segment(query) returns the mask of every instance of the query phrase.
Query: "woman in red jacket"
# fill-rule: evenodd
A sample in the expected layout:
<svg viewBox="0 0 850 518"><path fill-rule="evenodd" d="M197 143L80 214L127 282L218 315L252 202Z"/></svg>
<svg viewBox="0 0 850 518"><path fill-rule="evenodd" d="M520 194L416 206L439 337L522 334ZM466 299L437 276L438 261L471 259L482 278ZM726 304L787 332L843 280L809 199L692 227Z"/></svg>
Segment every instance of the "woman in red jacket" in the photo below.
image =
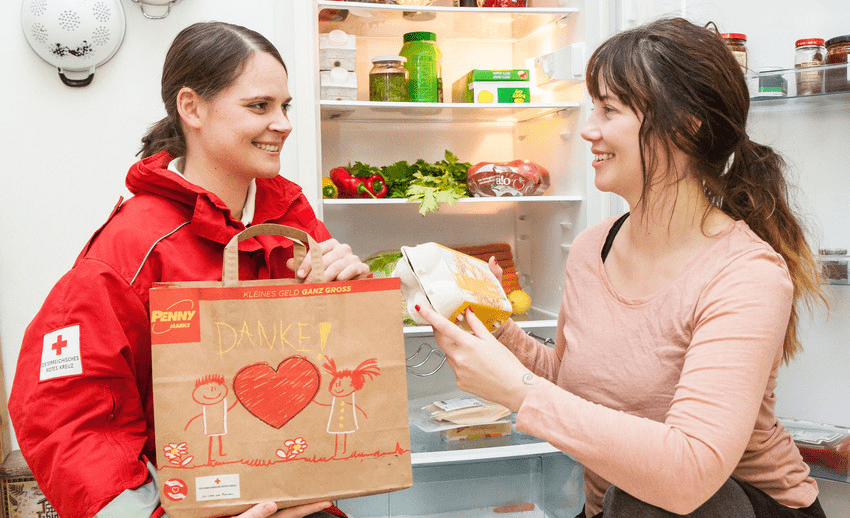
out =
<svg viewBox="0 0 850 518"><path fill-rule="evenodd" d="M312 235L322 248L326 279L348 280L369 271L347 246L335 241L315 215L298 186L280 176L280 151L292 128L286 113L291 101L287 85L287 70L279 53L265 37L242 26L215 22L195 24L178 33L165 59L161 92L167 114L143 139L142 159L130 168L125 183L134 196L120 204L84 248L71 270L57 283L26 332L8 405L21 449L42 491L62 518L158 517L165 515L159 504L155 457L148 292L153 282L216 280L221 278L223 249L230 239L248 225L270 222L299 228ZM240 279L300 277L310 280L310 263L294 264L291 240L262 235L240 244ZM241 518L302 517L331 506L329 501L280 510L267 501L244 512ZM50 368L59 354L68 359L60 370Z"/></svg>

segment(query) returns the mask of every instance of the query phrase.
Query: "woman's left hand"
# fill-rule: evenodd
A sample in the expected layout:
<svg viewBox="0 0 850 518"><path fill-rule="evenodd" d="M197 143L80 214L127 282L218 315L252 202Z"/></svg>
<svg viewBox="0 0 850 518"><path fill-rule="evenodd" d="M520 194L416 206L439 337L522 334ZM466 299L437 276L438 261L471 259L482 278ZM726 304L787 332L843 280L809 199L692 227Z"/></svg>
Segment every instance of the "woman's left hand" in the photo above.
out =
<svg viewBox="0 0 850 518"><path fill-rule="evenodd" d="M327 282L335 280L350 280L362 275L370 273L369 267L356 256L349 245L340 243L333 238L319 243L322 253L323 265L325 270L324 281ZM311 258L309 252L296 272L296 276L308 282L314 281L310 277L311 269ZM289 259L286 266L294 270L294 259Z"/></svg>
<svg viewBox="0 0 850 518"><path fill-rule="evenodd" d="M437 344L442 350L454 372L460 389L479 396L489 401L500 404L514 411L518 411L529 389L539 378L532 373L501 343L493 336L469 308L465 313L466 321L473 333L469 333L428 307L419 307L419 312L432 326Z"/></svg>

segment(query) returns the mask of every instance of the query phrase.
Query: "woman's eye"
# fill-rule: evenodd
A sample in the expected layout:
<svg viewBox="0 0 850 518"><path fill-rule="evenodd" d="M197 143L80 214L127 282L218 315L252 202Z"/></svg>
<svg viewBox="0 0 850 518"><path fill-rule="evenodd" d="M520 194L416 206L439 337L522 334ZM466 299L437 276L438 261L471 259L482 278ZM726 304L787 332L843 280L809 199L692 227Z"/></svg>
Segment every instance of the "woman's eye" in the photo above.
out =
<svg viewBox="0 0 850 518"><path fill-rule="evenodd" d="M258 102L249 105L249 108L257 110L263 110L266 108L267 104L266 102Z"/></svg>

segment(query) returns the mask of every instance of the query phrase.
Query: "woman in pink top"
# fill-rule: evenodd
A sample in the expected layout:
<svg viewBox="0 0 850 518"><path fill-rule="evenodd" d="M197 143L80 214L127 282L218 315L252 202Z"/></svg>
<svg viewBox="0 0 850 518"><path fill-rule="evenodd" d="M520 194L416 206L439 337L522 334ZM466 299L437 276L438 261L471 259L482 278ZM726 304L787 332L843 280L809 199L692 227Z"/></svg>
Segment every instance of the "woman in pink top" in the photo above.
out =
<svg viewBox="0 0 850 518"><path fill-rule="evenodd" d="M800 223L789 206L783 160L771 148L750 141L745 130L750 99L743 72L716 32L679 19L665 19L616 35L597 48L587 65L587 85L594 108L581 134L591 145L596 188L623 196L632 212L588 228L575 239L570 250L554 349L535 341L511 321L491 336L471 312L467 316L475 334L468 334L429 308L418 308L434 327L436 339L456 374L460 388L517 411L516 428L546 440L584 464L586 501L584 516L627 517L823 517L817 487L790 436L774 415L777 370L801 348L796 332L800 307L823 299L816 265ZM491 258L491 266L498 276L502 271Z"/></svg>

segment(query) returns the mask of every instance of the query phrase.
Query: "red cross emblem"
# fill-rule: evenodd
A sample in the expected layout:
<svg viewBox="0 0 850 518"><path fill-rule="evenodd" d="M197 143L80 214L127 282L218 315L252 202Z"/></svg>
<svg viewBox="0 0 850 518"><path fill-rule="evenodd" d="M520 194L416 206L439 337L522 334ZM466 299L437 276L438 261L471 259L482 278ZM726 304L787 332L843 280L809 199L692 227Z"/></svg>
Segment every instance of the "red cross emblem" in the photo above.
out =
<svg viewBox="0 0 850 518"><path fill-rule="evenodd" d="M57 356L62 354L62 349L69 344L67 341L62 339L62 335L58 335L57 340L51 347L55 351Z"/></svg>

